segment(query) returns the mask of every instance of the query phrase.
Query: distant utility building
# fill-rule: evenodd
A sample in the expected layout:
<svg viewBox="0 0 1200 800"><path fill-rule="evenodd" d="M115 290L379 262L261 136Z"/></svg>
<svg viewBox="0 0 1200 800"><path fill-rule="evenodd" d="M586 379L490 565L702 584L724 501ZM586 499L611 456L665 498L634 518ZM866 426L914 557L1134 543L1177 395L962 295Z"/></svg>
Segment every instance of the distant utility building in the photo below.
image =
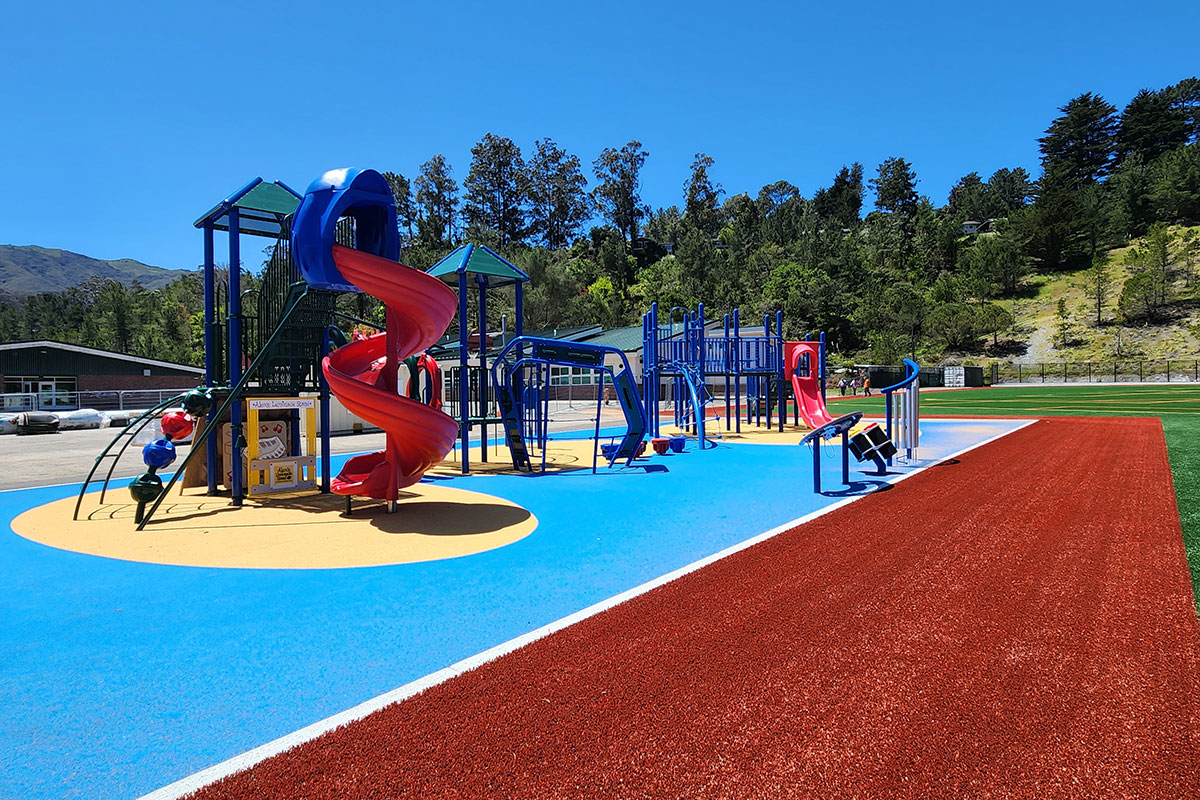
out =
<svg viewBox="0 0 1200 800"><path fill-rule="evenodd" d="M48 410L79 408L79 393L106 392L110 391L191 387L203 382L204 369L75 345L43 340L39 341L0 344L0 380L6 400L15 395L25 396L36 395L37 407Z"/></svg>

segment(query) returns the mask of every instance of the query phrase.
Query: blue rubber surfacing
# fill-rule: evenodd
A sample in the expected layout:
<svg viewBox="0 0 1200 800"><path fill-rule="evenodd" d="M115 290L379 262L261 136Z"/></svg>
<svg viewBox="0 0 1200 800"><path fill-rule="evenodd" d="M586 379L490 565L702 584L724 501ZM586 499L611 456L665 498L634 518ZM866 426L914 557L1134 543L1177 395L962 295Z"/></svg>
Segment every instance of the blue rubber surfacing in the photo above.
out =
<svg viewBox="0 0 1200 800"><path fill-rule="evenodd" d="M812 494L811 452L795 445L727 444L696 454L694 440L685 454L647 459L666 471L634 469L572 472L538 477L511 475L455 477L451 486L501 496L530 510L539 520L537 531L517 543L488 552L440 561L382 567L323 570L245 570L163 566L126 562L56 550L19 538L8 526L25 509L73 494L77 485L0 494L0 509L8 535L0 537L0 571L6 591L0 601L0 798L133 798L840 500ZM935 459L1016 428L1020 421L978 420L961 423L923 420L922 457ZM825 489L840 488L840 461L833 446L821 465Z"/></svg>

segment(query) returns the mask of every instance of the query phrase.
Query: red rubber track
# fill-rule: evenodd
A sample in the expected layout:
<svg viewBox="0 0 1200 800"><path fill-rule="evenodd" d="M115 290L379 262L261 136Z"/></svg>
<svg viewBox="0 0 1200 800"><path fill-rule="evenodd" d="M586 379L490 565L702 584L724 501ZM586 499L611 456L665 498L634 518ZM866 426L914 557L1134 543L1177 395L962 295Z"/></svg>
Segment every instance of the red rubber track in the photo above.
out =
<svg viewBox="0 0 1200 800"><path fill-rule="evenodd" d="M983 798L1200 797L1200 642L1161 426L1156 419L1045 420L706 568L203 790L199 798L529 798L554 797L679 798Z"/></svg>

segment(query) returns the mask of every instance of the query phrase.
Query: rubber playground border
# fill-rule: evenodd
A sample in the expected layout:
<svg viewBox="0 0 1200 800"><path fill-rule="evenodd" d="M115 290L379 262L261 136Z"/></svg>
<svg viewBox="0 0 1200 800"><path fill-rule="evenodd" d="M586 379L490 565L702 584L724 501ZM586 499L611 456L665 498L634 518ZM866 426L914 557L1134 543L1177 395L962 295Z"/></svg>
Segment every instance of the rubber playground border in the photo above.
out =
<svg viewBox="0 0 1200 800"><path fill-rule="evenodd" d="M761 543L881 490L843 498L828 506L788 522L573 613L364 702L143 795L138 800L173 800L184 797L225 778L247 770L266 760L425 691L555 633ZM1038 419L1027 419L1008 430L894 477L886 485L891 486L1035 424ZM995 417L999 422L1007 418Z"/></svg>

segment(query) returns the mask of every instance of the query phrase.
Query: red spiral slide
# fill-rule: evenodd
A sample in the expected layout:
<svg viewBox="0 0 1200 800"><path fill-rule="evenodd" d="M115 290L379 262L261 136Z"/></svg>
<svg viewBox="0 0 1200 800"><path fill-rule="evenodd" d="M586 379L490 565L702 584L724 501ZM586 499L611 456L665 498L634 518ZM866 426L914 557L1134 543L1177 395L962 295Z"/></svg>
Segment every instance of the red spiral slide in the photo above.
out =
<svg viewBox="0 0 1200 800"><path fill-rule="evenodd" d="M406 357L422 351L438 340L456 314L457 295L437 278L390 260L334 244L332 256L343 277L363 291L380 298L387 310L387 331L341 346L323 360L323 370L332 392L348 410L387 432L386 450L352 457L331 484L332 492L395 501L400 489L417 483L428 469L441 462L454 446L458 431L458 421L437 409L397 394L396 369Z"/></svg>

